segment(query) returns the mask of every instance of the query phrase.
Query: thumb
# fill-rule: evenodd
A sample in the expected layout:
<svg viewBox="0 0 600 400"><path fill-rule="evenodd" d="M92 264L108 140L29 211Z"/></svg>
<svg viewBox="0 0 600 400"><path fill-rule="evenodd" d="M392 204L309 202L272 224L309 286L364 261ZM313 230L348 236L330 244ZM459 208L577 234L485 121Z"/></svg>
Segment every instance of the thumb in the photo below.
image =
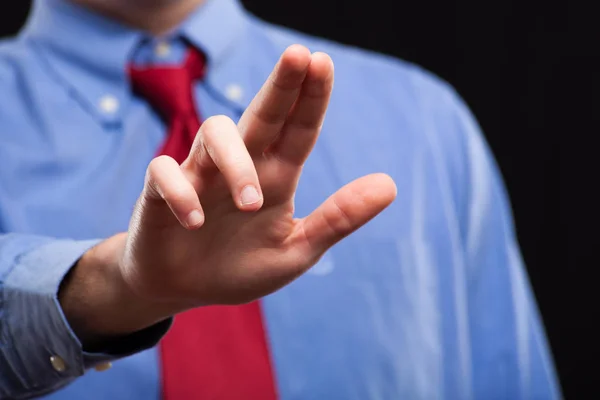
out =
<svg viewBox="0 0 600 400"><path fill-rule="evenodd" d="M397 192L396 185L388 175L380 173L362 177L344 186L331 196L308 216L301 220L300 231L304 233L305 238L314 256L319 257L332 246L365 224L386 208L395 199Z"/></svg>

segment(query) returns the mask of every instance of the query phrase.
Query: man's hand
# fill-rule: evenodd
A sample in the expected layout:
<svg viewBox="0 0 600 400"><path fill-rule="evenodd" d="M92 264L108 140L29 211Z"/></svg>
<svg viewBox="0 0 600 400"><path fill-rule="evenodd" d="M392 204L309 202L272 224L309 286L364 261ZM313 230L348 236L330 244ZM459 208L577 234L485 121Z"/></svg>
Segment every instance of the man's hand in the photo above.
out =
<svg viewBox="0 0 600 400"><path fill-rule="evenodd" d="M237 304L252 301L275 291L292 281L316 263L326 250L374 217L392 202L397 190L391 178L382 174L366 176L343 187L304 219L294 219L294 196L303 165L315 143L325 115L333 84L333 63L327 55L319 53L312 54L302 46L292 46L286 50L270 76L237 125L227 117L219 116L208 119L201 127L188 157L181 166L165 155L154 159L148 167L145 185L134 212L128 233L116 236L101 244L84 256L62 293L61 300L67 316L82 322L82 331L106 334L120 334L143 328L171 315L195 307L213 304ZM88 298L95 295L105 299L99 302Z"/></svg>

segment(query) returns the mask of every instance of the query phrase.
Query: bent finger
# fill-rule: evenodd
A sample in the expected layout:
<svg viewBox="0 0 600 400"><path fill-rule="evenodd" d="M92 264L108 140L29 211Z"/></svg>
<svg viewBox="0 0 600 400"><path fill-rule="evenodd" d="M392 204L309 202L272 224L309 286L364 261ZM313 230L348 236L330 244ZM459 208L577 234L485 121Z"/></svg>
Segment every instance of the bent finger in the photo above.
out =
<svg viewBox="0 0 600 400"><path fill-rule="evenodd" d="M163 200L183 227L187 229L198 229L204 222L204 213L197 194L194 188L185 176L179 165L173 158L166 156L159 156L151 161L147 169L144 194L148 200Z"/></svg>
<svg viewBox="0 0 600 400"><path fill-rule="evenodd" d="M254 162L248 151L235 123L229 118L225 116L214 116L205 121L200 128L189 157L181 166L185 169L191 169L195 171L196 175L203 176L203 170L209 170L216 167L223 176L228 186L235 204L240 210L249 211L256 211L262 206L263 198Z"/></svg>

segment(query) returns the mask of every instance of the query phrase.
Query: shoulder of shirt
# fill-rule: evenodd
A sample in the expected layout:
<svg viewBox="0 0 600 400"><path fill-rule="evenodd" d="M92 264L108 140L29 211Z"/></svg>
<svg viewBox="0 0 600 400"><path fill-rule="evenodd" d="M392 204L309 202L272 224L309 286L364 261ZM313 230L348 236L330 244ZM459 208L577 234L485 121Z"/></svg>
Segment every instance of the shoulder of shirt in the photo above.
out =
<svg viewBox="0 0 600 400"><path fill-rule="evenodd" d="M295 43L306 45L311 51L323 51L330 55L334 62L336 74L332 103L339 105L341 119L346 117L349 109L358 109L377 110L375 118L371 123L379 125L381 115L387 115L385 125L398 135L414 137L414 142L421 143L430 148L434 147L441 152L446 173L452 183L451 187L456 191L456 204L466 204L461 196L462 190L465 186L468 166L467 153L467 146L473 135L481 137L481 132L475 118L457 91L446 81L418 65L394 57L312 36L283 27L273 25L256 19L255 24L258 35L262 35L263 45L272 47L270 54L278 55L288 46ZM401 142L390 141L390 146L394 146ZM368 119L368 113L360 115Z"/></svg>
<svg viewBox="0 0 600 400"><path fill-rule="evenodd" d="M4 39L0 40L0 91L5 92L10 88L14 88L18 84L19 76L26 70L34 55L32 49L25 42L25 41L17 36L12 38Z"/></svg>
<svg viewBox="0 0 600 400"><path fill-rule="evenodd" d="M5 69L8 65L21 60L28 56L29 49L21 38L17 36L1 39L0 40L0 74L6 72Z"/></svg>
<svg viewBox="0 0 600 400"><path fill-rule="evenodd" d="M416 64L392 56L314 36L285 27L266 22L254 16L250 16L252 24L277 51L278 55L288 46L294 44L301 44L306 46L312 51L321 51L330 55L334 61L336 72L336 78L346 74L359 75L363 82L383 90L376 90L378 95L387 93L391 96L403 95L421 99L430 106L453 109L465 107L463 100L453 87L447 82L435 74Z"/></svg>
<svg viewBox="0 0 600 400"><path fill-rule="evenodd" d="M481 134L477 121L462 98L450 84L434 74L415 64L390 56L320 38L265 22L255 17L250 17L261 45L271 49L265 53L278 57L285 48L296 43L305 45L312 51L323 51L330 55L334 61L336 77L330 110L338 104L342 115L349 108L379 110L378 116L382 113L389 115L386 123L393 127L396 120L410 121L402 124L403 135L412 135L419 141L425 140L424 130L430 133L430 139L436 142L452 162L460 162L468 136ZM269 61L272 65L277 59Z"/></svg>
<svg viewBox="0 0 600 400"><path fill-rule="evenodd" d="M40 120L36 119L39 111L36 105L37 95L42 89L47 90L47 83L42 81L43 75L39 73L40 69L39 61L32 47L24 38L18 37L0 40L0 93L4 94L0 98L0 140L4 141L9 136L18 137L13 133L17 132L21 135L27 132L35 132L29 128Z"/></svg>
<svg viewBox="0 0 600 400"><path fill-rule="evenodd" d="M0 39L0 83L3 83L6 78L10 77L11 73L14 69L14 63L15 51L18 51L18 46L15 46L16 38L11 38L7 39Z"/></svg>

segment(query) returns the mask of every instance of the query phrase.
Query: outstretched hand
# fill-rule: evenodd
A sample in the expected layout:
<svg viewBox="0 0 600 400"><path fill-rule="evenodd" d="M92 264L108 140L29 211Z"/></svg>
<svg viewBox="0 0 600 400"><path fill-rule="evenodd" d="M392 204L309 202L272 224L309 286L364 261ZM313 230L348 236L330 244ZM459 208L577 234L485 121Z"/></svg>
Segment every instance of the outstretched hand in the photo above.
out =
<svg viewBox="0 0 600 400"><path fill-rule="evenodd" d="M294 196L303 166L317 139L328 105L334 78L333 62L325 53L311 54L305 47L295 45L287 49L237 125L227 117L218 116L207 119L200 128L188 157L180 166L166 155L154 159L148 168L145 186L130 226L125 255L121 265L126 280L139 295L157 301L173 302L187 308L208 304L233 304L251 301L279 289L313 266L327 249L374 217L392 202L397 192L391 177L381 174L365 176L341 188L308 216L302 219L294 219Z"/></svg>
<svg viewBox="0 0 600 400"><path fill-rule="evenodd" d="M333 85L333 63L325 53L311 54L305 47L295 45L286 50L263 86L237 124L225 116L210 117L200 128L188 157L180 166L168 156L157 157L148 166L144 188L134 211L128 232L107 239L84 255L61 290L59 297L65 313L73 328L84 343L93 343L107 336L121 335L141 329L179 312L203 305L245 303L274 292L299 276L315 264L330 247L366 223L390 204L396 196L396 186L388 175L374 174L360 178L341 188L304 219L294 219L294 196L303 166L317 139L324 119Z"/></svg>

